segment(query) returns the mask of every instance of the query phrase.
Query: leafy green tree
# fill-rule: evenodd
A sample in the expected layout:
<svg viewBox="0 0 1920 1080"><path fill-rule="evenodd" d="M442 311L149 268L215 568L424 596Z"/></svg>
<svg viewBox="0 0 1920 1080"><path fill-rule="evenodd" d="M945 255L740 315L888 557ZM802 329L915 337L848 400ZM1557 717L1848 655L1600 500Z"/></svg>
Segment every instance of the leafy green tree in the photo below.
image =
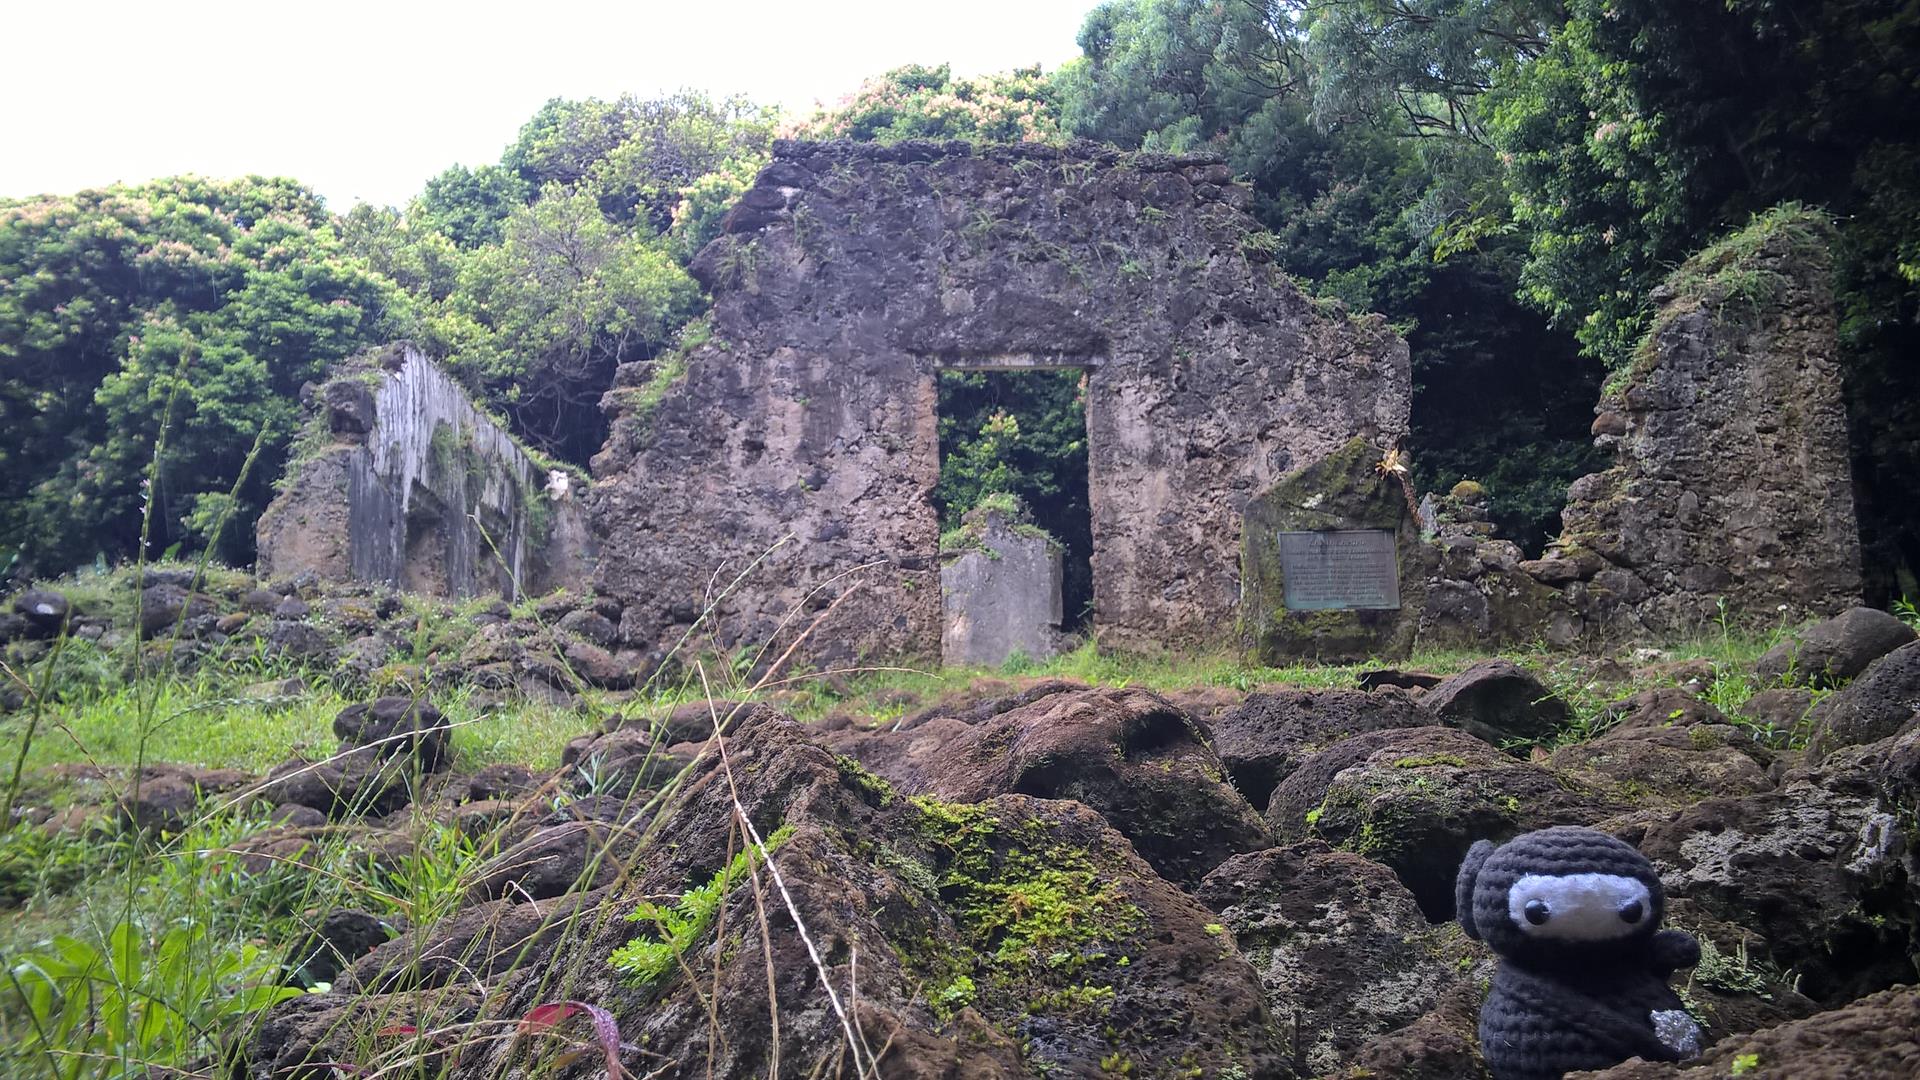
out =
<svg viewBox="0 0 1920 1080"><path fill-rule="evenodd" d="M670 341L674 332L704 306L700 291L661 240L643 230L623 229L606 219L592 194L550 185L534 204L515 211L507 220L503 243L473 252L464 260L454 292L426 319L427 335L459 375L485 390L488 401L504 410L520 436L567 460L583 461L601 448L607 425L597 406L619 363L651 356Z"/></svg>
<svg viewBox="0 0 1920 1080"><path fill-rule="evenodd" d="M346 247L410 292L420 309L421 341L530 444L569 461L583 464L602 447L608 426L597 405L620 363L652 357L687 320L704 310L705 300L682 268L718 230L720 219L769 159L776 113L738 98L718 100L686 92L648 101L634 97L550 101L526 124L499 164L470 169L457 165L433 179L405 211L357 206L338 225Z"/></svg>
<svg viewBox="0 0 1920 1080"><path fill-rule="evenodd" d="M95 556L131 554L150 498L157 546L202 542L222 512L233 511L219 553L236 562L251 556L252 520L264 506L293 432L299 388L336 361L411 324L405 295L342 247L318 197L291 181L254 178L232 181L180 178L0 204L0 449L0 548L14 548L33 569L54 573ZM262 456L235 505L224 501L260 431L269 432ZM164 426L167 441L151 491L144 480Z"/></svg>
<svg viewBox="0 0 1920 1080"><path fill-rule="evenodd" d="M1571 0L1546 52L1493 90L1490 127L1507 167L1517 221L1528 232L1525 295L1609 364L1624 363L1646 332L1650 288L1692 251L1778 202L1799 201L1826 207L1839 223L1836 272L1855 436L1856 473L1875 591L1885 598L1897 565L1909 580L1920 563L1920 510L1906 493L1920 466L1920 374L1910 358L1920 351L1920 145L1912 120L1920 106L1920 6L1906 0L1733 0L1719 4L1674 4L1648 0Z"/></svg>
<svg viewBox="0 0 1920 1080"><path fill-rule="evenodd" d="M1473 120L1477 96L1502 72L1537 48L1542 4L1413 0L1218 5L1200 0L1114 0L1089 14L1079 39L1083 55L1060 71L1064 124L1073 134L1162 152L1219 152L1253 186L1255 213L1280 240L1276 258L1304 287L1356 310L1381 310L1408 336L1414 367L1413 457L1423 485L1444 488L1465 477L1486 483L1502 531L1532 547L1556 530L1565 484L1594 463L1584 440L1599 371L1577 356L1573 341L1514 300L1525 243L1511 223L1497 160Z"/></svg>
<svg viewBox="0 0 1920 1080"><path fill-rule="evenodd" d="M795 130L797 137L887 143L908 139L996 141L1055 141L1060 137L1055 86L1037 67L972 79L954 78L949 66L906 65L864 82L861 87L830 109L821 110Z"/></svg>
<svg viewBox="0 0 1920 1080"><path fill-rule="evenodd" d="M945 529L959 526L963 515L991 493L1018 495L1031 509L1035 522L1065 546L1064 600L1070 621L1075 621L1091 601L1091 513L1089 504L1084 372L1076 370L1028 372L943 372L939 388L939 442L943 468L933 496Z"/></svg>
<svg viewBox="0 0 1920 1080"><path fill-rule="evenodd" d="M429 180L412 205L410 217L422 228L441 234L461 248L468 249L500 242L505 222L514 210L532 200L534 189L519 172L497 165L486 165L474 170L458 164Z"/></svg>

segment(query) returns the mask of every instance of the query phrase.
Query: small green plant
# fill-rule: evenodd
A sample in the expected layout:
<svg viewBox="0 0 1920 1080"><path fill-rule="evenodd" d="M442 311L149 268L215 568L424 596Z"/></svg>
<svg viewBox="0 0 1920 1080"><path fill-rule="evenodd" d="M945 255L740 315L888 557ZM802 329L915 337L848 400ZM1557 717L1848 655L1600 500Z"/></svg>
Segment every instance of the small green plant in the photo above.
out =
<svg viewBox="0 0 1920 1080"><path fill-rule="evenodd" d="M939 1020L944 1024L961 1010L972 1005L975 999L976 987L974 980L966 974L958 974L949 982L931 991L928 998L930 1006Z"/></svg>
<svg viewBox="0 0 1920 1080"><path fill-rule="evenodd" d="M1760 1064L1759 1054L1750 1052L1738 1055L1733 1060L1729 1071L1731 1076L1741 1076L1749 1074L1758 1068Z"/></svg>
<svg viewBox="0 0 1920 1080"><path fill-rule="evenodd" d="M89 942L63 935L54 938L49 949L21 956L7 972L7 985L15 1004L27 1018L24 1050L56 1080L146 1074L148 1067L176 1064L213 1048L219 1034L233 1020L304 992L271 983L277 965L252 944L215 941L199 925L177 926L151 938L124 920L108 932L104 950Z"/></svg>
<svg viewBox="0 0 1920 1080"><path fill-rule="evenodd" d="M1892 613L1909 627L1920 633L1920 609L1911 598L1904 596L1892 604Z"/></svg>
<svg viewBox="0 0 1920 1080"><path fill-rule="evenodd" d="M1701 950L1700 962L1693 968L1689 981L1721 992L1750 994L1765 999L1770 999L1769 982L1764 971L1751 961L1744 939L1732 955L1721 952L1710 938L1703 936L1699 938Z"/></svg>
<svg viewBox="0 0 1920 1080"><path fill-rule="evenodd" d="M761 852L751 847L741 852L704 884L681 895L670 907L642 901L628 917L630 921L653 923L655 937L637 937L613 952L609 960L613 967L629 977L630 983L638 988L651 985L673 970L680 957L708 931L735 880L752 872L763 859ZM764 853L770 856L795 831L792 825L785 825L766 838Z"/></svg>

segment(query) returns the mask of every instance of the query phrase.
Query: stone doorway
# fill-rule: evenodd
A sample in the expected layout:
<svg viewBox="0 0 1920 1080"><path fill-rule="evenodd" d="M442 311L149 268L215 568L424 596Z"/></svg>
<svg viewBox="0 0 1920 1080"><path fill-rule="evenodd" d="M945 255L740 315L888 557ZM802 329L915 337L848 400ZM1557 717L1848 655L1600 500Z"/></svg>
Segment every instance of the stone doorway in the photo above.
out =
<svg viewBox="0 0 1920 1080"><path fill-rule="evenodd" d="M942 478L932 494L943 532L963 527L962 516L974 509L985 492L1004 491L1019 496L1033 525L1059 544L1062 565L1060 630L1069 634L1090 631L1093 619L1093 540L1087 424L1087 378L1091 363L996 358L939 364L936 404Z"/></svg>

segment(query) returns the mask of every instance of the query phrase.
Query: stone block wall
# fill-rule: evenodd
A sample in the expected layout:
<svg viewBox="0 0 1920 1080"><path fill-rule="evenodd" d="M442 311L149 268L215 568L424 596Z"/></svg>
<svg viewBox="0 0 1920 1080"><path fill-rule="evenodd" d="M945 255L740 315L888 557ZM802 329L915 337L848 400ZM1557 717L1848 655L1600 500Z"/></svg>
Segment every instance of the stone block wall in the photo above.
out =
<svg viewBox="0 0 1920 1080"><path fill-rule="evenodd" d="M1410 395L1407 347L1378 319L1312 303L1269 262L1242 189L1217 160L1121 154L1107 149L907 143L889 146L785 143L693 267L715 296L708 336L673 356L623 369L606 400L614 431L595 464L594 524L602 545L596 585L624 604L623 633L630 642L671 641L704 615L720 648L784 644L819 620L805 654L816 660L939 654L938 524L929 497L939 474L935 378L941 368L1071 367L1086 370L1096 638L1104 644L1146 650L1227 640L1239 591L1239 518L1246 501L1272 481L1358 437L1389 444L1405 435Z"/></svg>
<svg viewBox="0 0 1920 1080"><path fill-rule="evenodd" d="M258 572L263 577L288 577L309 570L328 580L370 581L441 597L540 595L561 587L582 588L588 583L593 546L583 506L564 476L553 477L472 403L461 388L417 349L403 342L349 360L309 398L311 444L290 467L286 484L257 524Z"/></svg>
<svg viewBox="0 0 1920 1080"><path fill-rule="evenodd" d="M1859 602L1862 582L1826 222L1811 212L1781 209L1707 249L1682 266L1651 298L1658 306L1650 336L1630 370L1612 384L1598 406L1593 434L1616 455L1613 467L1572 484L1562 534L1544 559L1524 566L1536 579L1564 590L1587 635L1615 639L1698 630L1722 618L1750 625L1772 625L1836 613Z"/></svg>

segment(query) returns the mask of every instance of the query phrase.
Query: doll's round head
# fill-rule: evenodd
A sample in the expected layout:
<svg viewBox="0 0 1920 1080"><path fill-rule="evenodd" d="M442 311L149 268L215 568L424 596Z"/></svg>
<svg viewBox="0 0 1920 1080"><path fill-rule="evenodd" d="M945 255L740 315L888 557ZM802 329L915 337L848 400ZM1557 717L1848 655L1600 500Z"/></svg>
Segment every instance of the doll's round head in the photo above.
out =
<svg viewBox="0 0 1920 1080"><path fill-rule="evenodd" d="M1664 894L1652 864L1633 846L1595 829L1561 826L1524 834L1498 847L1483 839L1472 846L1459 871L1455 892L1459 920L1469 936L1486 941L1495 952L1507 957L1535 959L1602 955L1630 942L1643 942L1655 932L1664 914Z"/></svg>

